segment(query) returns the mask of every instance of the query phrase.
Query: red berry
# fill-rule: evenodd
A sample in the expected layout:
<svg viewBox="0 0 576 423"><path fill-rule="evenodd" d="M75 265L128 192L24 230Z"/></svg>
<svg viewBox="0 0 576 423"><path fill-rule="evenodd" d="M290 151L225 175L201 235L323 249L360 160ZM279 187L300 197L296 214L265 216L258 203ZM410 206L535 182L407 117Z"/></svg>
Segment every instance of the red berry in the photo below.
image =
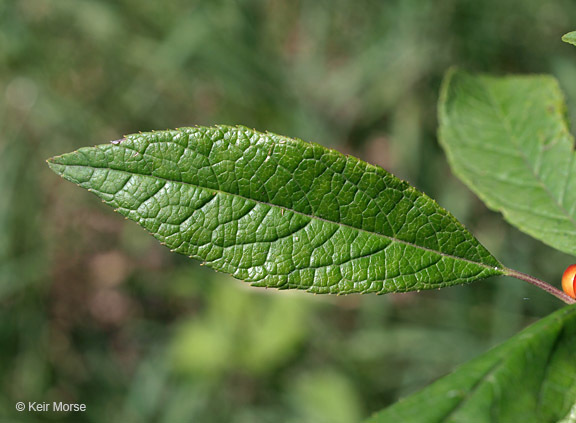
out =
<svg viewBox="0 0 576 423"><path fill-rule="evenodd" d="M576 291L575 287L576 279L576 263L568 267L565 271L562 278L562 287L565 293L571 297L576 299Z"/></svg>

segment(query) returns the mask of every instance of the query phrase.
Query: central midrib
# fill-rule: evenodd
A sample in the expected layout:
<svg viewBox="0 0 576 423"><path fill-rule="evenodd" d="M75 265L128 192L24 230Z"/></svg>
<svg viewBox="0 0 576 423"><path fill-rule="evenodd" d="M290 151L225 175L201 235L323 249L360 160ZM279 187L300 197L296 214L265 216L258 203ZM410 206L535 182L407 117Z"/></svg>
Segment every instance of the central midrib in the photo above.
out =
<svg viewBox="0 0 576 423"><path fill-rule="evenodd" d="M290 211L296 214L309 218L344 227L387 239L391 241L433 253L444 257L469 263L494 271L498 271L502 274L505 273L504 269L494 266L439 251L396 238L383 234L356 227L345 223L333 221L325 218L301 212L292 208L263 201L224 191L219 189L209 188L183 181L173 180L153 175L131 172L121 169L117 169L110 167L101 167L90 165L63 165L66 166L108 170L123 173L132 176L141 176L153 178L163 182L177 183L198 188L207 191L235 197L261 204L273 208L278 208Z"/></svg>

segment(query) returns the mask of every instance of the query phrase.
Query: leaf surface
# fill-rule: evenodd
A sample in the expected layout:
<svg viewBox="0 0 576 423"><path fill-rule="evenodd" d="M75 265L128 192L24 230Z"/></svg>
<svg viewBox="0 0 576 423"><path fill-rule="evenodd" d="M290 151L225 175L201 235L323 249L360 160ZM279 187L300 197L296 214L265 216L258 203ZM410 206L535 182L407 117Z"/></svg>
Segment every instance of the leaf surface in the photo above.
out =
<svg viewBox="0 0 576 423"><path fill-rule="evenodd" d="M304 289L314 293L395 292L437 288L470 282L493 275L503 274L503 266L451 215L430 198L382 169L315 144L241 127L218 126L189 128L131 135L112 143L78 150L49 160L50 167L63 177L93 192L126 217L136 221L172 250L204 261L208 266L259 286Z"/></svg>
<svg viewBox="0 0 576 423"><path fill-rule="evenodd" d="M563 36L562 39L565 42L574 45L576 45L576 31L575 31L568 33Z"/></svg>
<svg viewBox="0 0 576 423"><path fill-rule="evenodd" d="M495 423L500 422L547 423L574 422L576 414L576 361L573 356L576 349L576 306L570 306L560 310L534 324L506 342L460 368L417 393L401 400L370 418L365 423L403 422L408 423Z"/></svg>
<svg viewBox="0 0 576 423"><path fill-rule="evenodd" d="M498 77L482 75L472 75L455 69L446 76L439 105L440 141L446 152L452 169L490 208L500 211L509 222L523 231L557 249L575 255L576 251L576 162L574 158L574 141L568 130L565 118L565 103L557 82L552 76L520 76Z"/></svg>

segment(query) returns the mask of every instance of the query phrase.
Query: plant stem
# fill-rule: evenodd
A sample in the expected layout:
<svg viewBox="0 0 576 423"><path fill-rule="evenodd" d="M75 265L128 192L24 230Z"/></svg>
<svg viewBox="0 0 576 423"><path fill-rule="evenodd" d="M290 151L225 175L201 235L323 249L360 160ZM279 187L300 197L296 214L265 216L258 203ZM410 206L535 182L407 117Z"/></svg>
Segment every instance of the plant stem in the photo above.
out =
<svg viewBox="0 0 576 423"><path fill-rule="evenodd" d="M542 289L555 296L567 304L575 304L576 300L572 298L566 294L562 291L547 283L539 279L527 274L508 268L504 268L505 274L512 277L519 279L534 285L541 289Z"/></svg>

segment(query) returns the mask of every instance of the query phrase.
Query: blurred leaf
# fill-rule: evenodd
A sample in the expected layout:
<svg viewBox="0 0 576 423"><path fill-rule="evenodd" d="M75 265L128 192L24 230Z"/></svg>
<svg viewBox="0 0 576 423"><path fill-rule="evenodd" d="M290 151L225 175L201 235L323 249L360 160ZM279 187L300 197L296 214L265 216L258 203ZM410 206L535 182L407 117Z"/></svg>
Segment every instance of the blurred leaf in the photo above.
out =
<svg viewBox="0 0 576 423"><path fill-rule="evenodd" d="M574 140L568 130L565 119L565 106L562 94L555 79L549 76L515 76L509 77L475 76L455 69L446 75L440 101L440 140L447 154L453 170L490 208L500 211L509 222L525 232L562 251L576 255L576 162L574 158Z"/></svg>
<svg viewBox="0 0 576 423"><path fill-rule="evenodd" d="M174 337L171 348L171 359L176 372L196 377L201 376L217 379L225 373L240 369L249 374L264 374L288 361L298 350L309 331L306 321L310 318L309 303L298 296L291 295L281 296L269 296L265 291L259 296L253 295L241 286L230 287L224 277L222 281L214 281L216 289L211 292L205 313L193 316L181 324Z"/></svg>
<svg viewBox="0 0 576 423"><path fill-rule="evenodd" d="M573 358L576 347L576 306L570 306L562 309L531 326L505 343L482 356L466 364L454 372L419 392L378 413L367 421L371 423L387 422L422 423L458 422L475 423L494 422L553 423L567 417L576 403L576 362Z"/></svg>
<svg viewBox="0 0 576 423"><path fill-rule="evenodd" d="M242 127L219 126L211 128L200 127L132 135L110 144L81 149L49 160L50 167L63 177L93 192L126 217L136 221L174 251L203 260L211 267L260 286L303 289L315 293L401 292L437 288L470 282L503 272L499 263L457 220L433 200L382 169L318 145L271 134L264 134Z"/></svg>
<svg viewBox="0 0 576 423"><path fill-rule="evenodd" d="M292 384L290 391L291 401L298 412L296 418L286 420L290 423L305 423L347 423L361 421L361 415L358 394L348 379L338 373L328 370L317 370L300 375Z"/></svg>

